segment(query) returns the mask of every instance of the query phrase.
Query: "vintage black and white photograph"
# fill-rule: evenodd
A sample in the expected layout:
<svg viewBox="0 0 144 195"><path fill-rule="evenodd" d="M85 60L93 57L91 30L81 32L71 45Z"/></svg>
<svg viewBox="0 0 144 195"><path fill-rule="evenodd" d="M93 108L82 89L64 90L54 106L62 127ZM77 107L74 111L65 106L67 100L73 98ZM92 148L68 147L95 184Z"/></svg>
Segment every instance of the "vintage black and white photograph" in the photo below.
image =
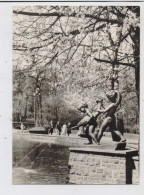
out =
<svg viewBox="0 0 144 195"><path fill-rule="evenodd" d="M103 6L97 5L55 5L15 5L12 9L12 32L13 36L12 47L12 63L13 67L12 80L13 102L12 119L12 184L35 184L39 185L60 184L89 184L93 185L102 184L139 184L139 157L140 151L139 132L140 82L140 6L113 6L107 5Z"/></svg>

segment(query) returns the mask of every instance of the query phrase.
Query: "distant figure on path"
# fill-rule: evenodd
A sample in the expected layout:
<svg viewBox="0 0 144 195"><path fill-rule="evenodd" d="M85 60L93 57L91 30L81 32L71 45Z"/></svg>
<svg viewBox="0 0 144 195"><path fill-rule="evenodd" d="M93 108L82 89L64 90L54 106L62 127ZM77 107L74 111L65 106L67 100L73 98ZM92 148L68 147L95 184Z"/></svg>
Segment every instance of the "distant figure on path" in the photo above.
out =
<svg viewBox="0 0 144 195"><path fill-rule="evenodd" d="M121 133L121 132L116 129L116 120L115 113L117 109L121 102L122 96L121 98L121 94L118 91L114 90L112 90L108 92L107 91L106 95L109 100L111 103L108 107L102 110L100 109L98 109L98 112L102 113L106 113L106 117L103 121L101 125L100 129L98 133L97 138L98 143L100 143L100 141L103 135L103 133L109 125L111 131L117 135L120 139L120 142L124 142L126 141Z"/></svg>
<svg viewBox="0 0 144 195"><path fill-rule="evenodd" d="M60 122L58 121L55 128L58 130L58 133L60 136L61 132Z"/></svg>
<svg viewBox="0 0 144 195"><path fill-rule="evenodd" d="M54 124L53 126L53 121L51 119L50 124L50 132L51 136L53 134Z"/></svg>
<svg viewBox="0 0 144 195"><path fill-rule="evenodd" d="M71 123L68 123L67 127L67 131L68 137L71 133L71 131L70 127Z"/></svg>
<svg viewBox="0 0 144 195"><path fill-rule="evenodd" d="M23 125L22 121L20 127L22 132L24 132L25 128L24 123Z"/></svg>
<svg viewBox="0 0 144 195"><path fill-rule="evenodd" d="M67 135L67 125L65 124L63 124L62 129L61 135Z"/></svg>

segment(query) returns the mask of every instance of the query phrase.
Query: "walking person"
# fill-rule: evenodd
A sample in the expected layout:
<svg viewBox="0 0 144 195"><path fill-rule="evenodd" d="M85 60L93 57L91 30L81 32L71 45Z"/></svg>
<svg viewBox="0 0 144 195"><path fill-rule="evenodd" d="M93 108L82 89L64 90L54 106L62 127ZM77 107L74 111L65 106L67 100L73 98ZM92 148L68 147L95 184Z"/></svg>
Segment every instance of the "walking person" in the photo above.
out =
<svg viewBox="0 0 144 195"><path fill-rule="evenodd" d="M56 125L56 129L58 130L58 134L61 135L61 131L60 122L58 121Z"/></svg>
<svg viewBox="0 0 144 195"><path fill-rule="evenodd" d="M61 135L67 135L67 125L64 123L62 127L62 130Z"/></svg>
<svg viewBox="0 0 144 195"><path fill-rule="evenodd" d="M51 136L53 134L54 124L53 126L53 121L51 119L50 124L50 132Z"/></svg>
<svg viewBox="0 0 144 195"><path fill-rule="evenodd" d="M67 128L67 135L69 136L71 133L71 128L70 130L71 123L68 123Z"/></svg>
<svg viewBox="0 0 144 195"><path fill-rule="evenodd" d="M21 127L22 134L24 132L25 128L24 124L21 122L20 129Z"/></svg>

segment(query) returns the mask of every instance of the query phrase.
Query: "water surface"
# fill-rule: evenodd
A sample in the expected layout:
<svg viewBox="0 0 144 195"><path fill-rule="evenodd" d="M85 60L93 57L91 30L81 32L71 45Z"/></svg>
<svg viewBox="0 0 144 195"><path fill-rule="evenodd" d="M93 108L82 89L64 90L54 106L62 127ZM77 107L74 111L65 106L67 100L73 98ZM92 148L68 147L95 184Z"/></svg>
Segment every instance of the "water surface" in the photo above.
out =
<svg viewBox="0 0 144 195"><path fill-rule="evenodd" d="M19 138L14 137L13 140L13 184L66 184L68 181L68 176L69 172L68 165L69 155L69 151L68 147L55 145L51 145L46 143L42 143L30 141L26 140L22 138L17 139Z"/></svg>

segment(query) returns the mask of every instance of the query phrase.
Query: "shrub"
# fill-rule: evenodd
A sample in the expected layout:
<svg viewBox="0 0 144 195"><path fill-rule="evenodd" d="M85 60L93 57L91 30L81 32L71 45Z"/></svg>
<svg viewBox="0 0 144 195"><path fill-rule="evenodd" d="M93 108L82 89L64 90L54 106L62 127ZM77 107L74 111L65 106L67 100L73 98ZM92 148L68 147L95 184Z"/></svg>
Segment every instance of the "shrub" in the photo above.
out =
<svg viewBox="0 0 144 195"><path fill-rule="evenodd" d="M125 125L124 130L125 133L130 133L132 128L131 126L127 125Z"/></svg>
<svg viewBox="0 0 144 195"><path fill-rule="evenodd" d="M140 125L136 124L132 127L132 133L137 134L139 134L139 126Z"/></svg>
<svg viewBox="0 0 144 195"><path fill-rule="evenodd" d="M136 124L132 127L129 125L125 125L124 132L127 133L139 134L139 126L140 125Z"/></svg>

